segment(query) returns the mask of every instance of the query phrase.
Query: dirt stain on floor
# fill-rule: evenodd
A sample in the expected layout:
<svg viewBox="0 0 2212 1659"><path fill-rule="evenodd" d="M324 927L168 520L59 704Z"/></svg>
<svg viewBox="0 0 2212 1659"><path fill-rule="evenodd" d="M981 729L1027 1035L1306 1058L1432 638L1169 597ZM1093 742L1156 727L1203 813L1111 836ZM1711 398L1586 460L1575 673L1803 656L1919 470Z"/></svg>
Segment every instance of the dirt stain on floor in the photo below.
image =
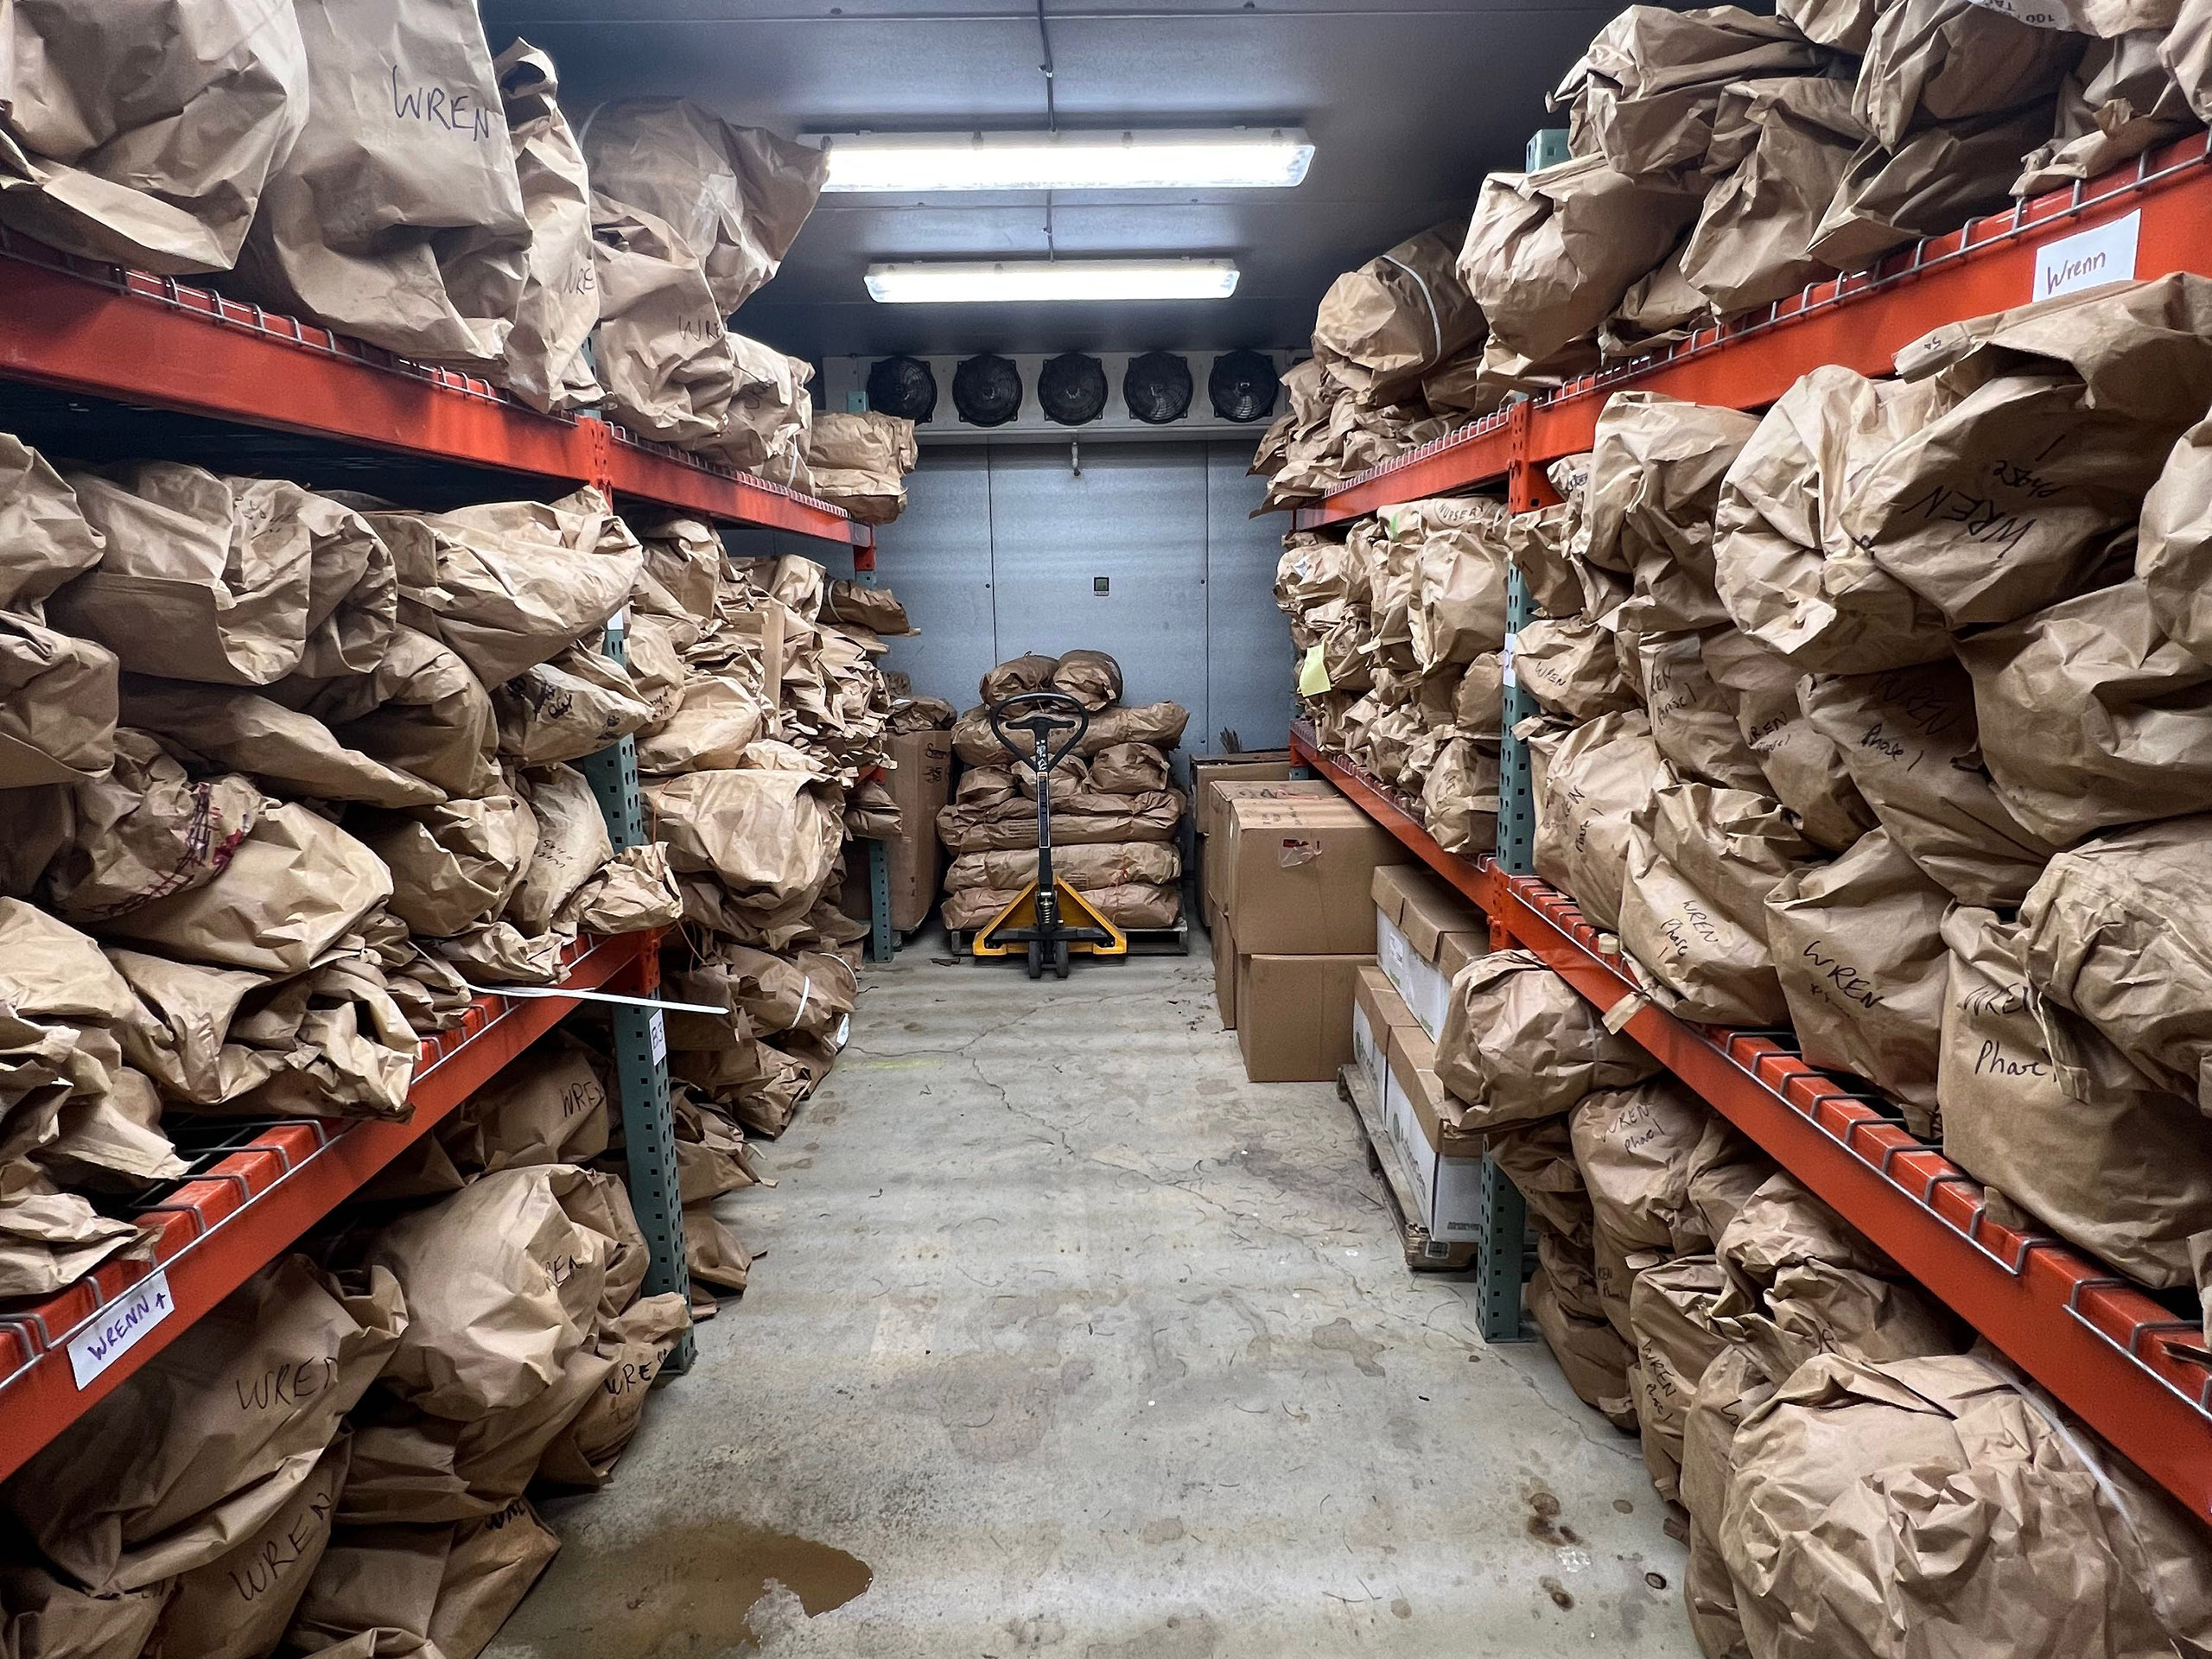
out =
<svg viewBox="0 0 2212 1659"><path fill-rule="evenodd" d="M543 1582L499 1634L502 1645L526 1644L548 1659L587 1653L594 1659L707 1659L708 1656L758 1651L761 1637L748 1618L774 1583L795 1594L810 1618L856 1599L869 1588L874 1573L866 1562L832 1546L731 1520L669 1528L618 1548L597 1549L573 1542L557 1555Z"/></svg>

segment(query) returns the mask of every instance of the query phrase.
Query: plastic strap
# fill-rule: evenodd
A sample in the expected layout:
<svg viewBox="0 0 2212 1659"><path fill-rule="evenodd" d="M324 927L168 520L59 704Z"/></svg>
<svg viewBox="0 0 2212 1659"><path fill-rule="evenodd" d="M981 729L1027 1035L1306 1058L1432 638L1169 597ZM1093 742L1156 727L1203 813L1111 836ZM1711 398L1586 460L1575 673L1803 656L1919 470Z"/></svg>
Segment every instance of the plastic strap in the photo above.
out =
<svg viewBox="0 0 2212 1659"><path fill-rule="evenodd" d="M554 998L572 999L679 1013L693 1013L727 1016L730 1011L724 1007L562 987L504 986L481 987L462 981L463 987L476 995L496 995L524 1000Z"/></svg>
<svg viewBox="0 0 2212 1659"><path fill-rule="evenodd" d="M1389 254L1380 256L1388 263L1404 271L1417 285L1427 306L1432 322L1434 342L1434 358L1432 366L1440 366L1444 354L1440 312L1433 294L1425 278L1410 266Z"/></svg>

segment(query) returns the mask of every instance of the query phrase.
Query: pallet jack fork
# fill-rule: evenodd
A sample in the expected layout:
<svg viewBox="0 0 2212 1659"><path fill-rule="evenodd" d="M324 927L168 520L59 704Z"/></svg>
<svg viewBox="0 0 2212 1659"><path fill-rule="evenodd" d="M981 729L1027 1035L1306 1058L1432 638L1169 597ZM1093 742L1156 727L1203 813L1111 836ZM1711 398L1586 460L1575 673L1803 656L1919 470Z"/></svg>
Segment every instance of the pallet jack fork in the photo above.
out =
<svg viewBox="0 0 2212 1659"><path fill-rule="evenodd" d="M993 730L1010 753L1020 753L1008 728L1030 734L1038 804L1038 874L1012 902L975 934L970 949L976 958L1026 955L1029 978L1039 979L1048 963L1059 979L1068 978L1071 953L1124 957L1128 950L1127 936L1075 888L1054 877L1051 838L1051 772L1080 744L1089 728L1089 713L1076 699L1054 690L1022 694L988 707L986 714ZM1055 736L1063 732L1066 740L1055 745Z"/></svg>

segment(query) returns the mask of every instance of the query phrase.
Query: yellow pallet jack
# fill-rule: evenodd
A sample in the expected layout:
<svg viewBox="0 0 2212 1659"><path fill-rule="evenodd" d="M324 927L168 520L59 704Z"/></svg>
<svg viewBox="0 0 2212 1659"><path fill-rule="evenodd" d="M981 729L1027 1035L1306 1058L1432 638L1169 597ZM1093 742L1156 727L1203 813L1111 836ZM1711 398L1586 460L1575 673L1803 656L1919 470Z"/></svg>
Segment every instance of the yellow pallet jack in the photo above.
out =
<svg viewBox="0 0 2212 1659"><path fill-rule="evenodd" d="M1011 697L987 709L988 722L1010 754L1021 753L1009 729L1027 733L1032 741L1038 805L1038 873L1016 898L975 935L969 949L977 959L1025 954L1029 978L1039 979L1048 963L1060 980L1069 977L1071 955L1127 956L1127 936L1074 887L1055 878L1052 859L1050 774L1078 746L1088 731L1089 712L1074 698L1056 691L1038 691ZM1063 732L1067 737L1055 747L1054 738Z"/></svg>

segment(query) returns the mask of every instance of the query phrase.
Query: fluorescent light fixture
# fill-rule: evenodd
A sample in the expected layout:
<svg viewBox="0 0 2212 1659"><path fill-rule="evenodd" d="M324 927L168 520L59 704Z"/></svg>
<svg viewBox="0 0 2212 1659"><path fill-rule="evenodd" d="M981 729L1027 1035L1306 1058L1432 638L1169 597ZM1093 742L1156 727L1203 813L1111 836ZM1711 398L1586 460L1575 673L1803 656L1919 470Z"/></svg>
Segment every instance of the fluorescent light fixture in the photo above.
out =
<svg viewBox="0 0 2212 1659"><path fill-rule="evenodd" d="M1225 259L1035 259L1014 261L902 263L870 265L865 276L869 294L880 303L912 303L1224 299L1234 294L1240 274L1234 262Z"/></svg>
<svg viewBox="0 0 2212 1659"><path fill-rule="evenodd" d="M907 194L943 192L1289 188L1304 181L1314 149L1304 130L1295 127L1211 130L969 132L925 134L836 133L810 136L805 141L825 149L830 161L825 191Z"/></svg>

